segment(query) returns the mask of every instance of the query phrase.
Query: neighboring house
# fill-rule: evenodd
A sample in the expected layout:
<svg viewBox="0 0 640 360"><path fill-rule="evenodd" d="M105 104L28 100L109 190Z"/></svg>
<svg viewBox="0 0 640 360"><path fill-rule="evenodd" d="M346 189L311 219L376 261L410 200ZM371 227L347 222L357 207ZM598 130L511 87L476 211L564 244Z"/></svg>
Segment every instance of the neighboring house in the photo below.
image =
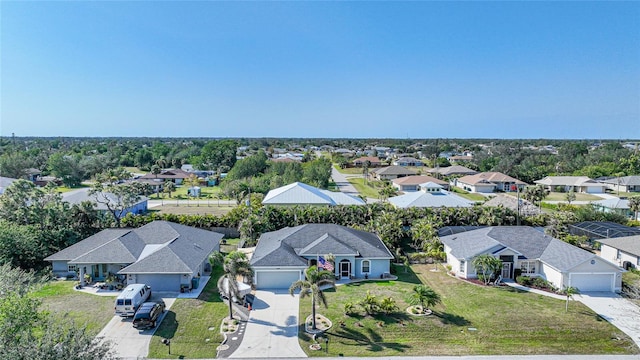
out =
<svg viewBox="0 0 640 360"><path fill-rule="evenodd" d="M444 190L442 186L433 182L428 182L420 185L420 191L406 192L405 194L389 198L388 201L393 205L398 208L421 207L419 208L430 207L471 207L472 203L465 199L457 195Z"/></svg>
<svg viewBox="0 0 640 360"><path fill-rule="evenodd" d="M360 157L356 159L352 160L355 167L363 167L366 162L369 161L369 166L372 167L377 167L381 166L382 162L378 157L366 156L368 157Z"/></svg>
<svg viewBox="0 0 640 360"><path fill-rule="evenodd" d="M611 213L616 213L624 216L630 219L634 219L635 213L630 210L629 204L629 200L616 198L611 198L607 199L596 201L591 202L597 210L604 212Z"/></svg>
<svg viewBox="0 0 640 360"><path fill-rule="evenodd" d="M433 177L424 175L413 175L399 178L392 180L392 184L397 190L405 192L412 191L417 191L420 189L420 185L429 182L435 183L443 187L444 190L449 190L449 183L445 181L437 179Z"/></svg>
<svg viewBox="0 0 640 360"><path fill-rule="evenodd" d="M640 235L636 235L636 236L622 237L598 240L601 244L601 251L600 256L606 260L610 261L622 267L627 270L640 267Z"/></svg>
<svg viewBox="0 0 640 360"><path fill-rule="evenodd" d="M29 168L25 170L26 175L28 180L35 182L41 177L42 173L43 172L38 169L33 168Z"/></svg>
<svg viewBox="0 0 640 360"><path fill-rule="evenodd" d="M496 191L505 192L516 191L516 186L520 191L527 185L526 183L502 173L498 172L484 172L476 174L464 176L453 180L452 185L459 187L467 191L478 193L491 193Z"/></svg>
<svg viewBox="0 0 640 360"><path fill-rule="evenodd" d="M5 189L9 187L14 181L17 181L17 179L5 177L0 177L0 195L2 195L4 193Z"/></svg>
<svg viewBox="0 0 640 360"><path fill-rule="evenodd" d="M173 182L177 185L182 184L184 180L188 178L191 174L181 169L169 169L167 170L163 170L158 174L149 173L139 178L142 179L159 179L164 182L165 180L169 180Z"/></svg>
<svg viewBox="0 0 640 360"><path fill-rule="evenodd" d="M587 221L568 225L570 234L574 235L585 236L592 241L598 241L605 238L613 238L631 236L640 235L640 228L636 227L631 227L612 222L602 221Z"/></svg>
<svg viewBox="0 0 640 360"><path fill-rule="evenodd" d="M625 192L640 192L640 176L626 176L618 178L616 177L599 181L602 183L606 184L607 189L614 191Z"/></svg>
<svg viewBox="0 0 640 360"><path fill-rule="evenodd" d="M365 202L360 198L340 192L334 192L317 188L300 182L296 182L269 191L262 201L262 205L322 205L326 206L345 205L365 205Z"/></svg>
<svg viewBox="0 0 640 360"><path fill-rule="evenodd" d="M504 194L500 194L482 204L482 206L489 207L501 207L507 208L517 213L519 210L519 214L523 216L531 216L538 215L542 213L540 209L536 206L530 202L524 199L520 198L518 203L518 198L516 197Z"/></svg>
<svg viewBox="0 0 640 360"><path fill-rule="evenodd" d="M165 221L155 221L135 229L124 229L120 228L106 229L44 259L52 263L53 273L59 276L65 276L71 273L79 276L80 281L84 282L84 274L89 274L95 280L103 280L110 274L116 274L125 284L140 283L150 285L153 291L180 291L183 286L191 288L192 279L204 274L209 268L208 257L213 251L219 251L222 234Z"/></svg>
<svg viewBox="0 0 640 360"><path fill-rule="evenodd" d="M477 256L487 254L502 260L502 267L500 274L503 279L514 279L515 269L524 276L539 277L543 278L559 289L566 287L577 287L581 292L596 291L617 292L621 290L622 269L614 264L592 253L549 236L531 227L525 226L500 226L477 229L440 237L445 247L447 262L456 276L463 278L477 278L477 274L472 262Z"/></svg>
<svg viewBox="0 0 640 360"><path fill-rule="evenodd" d="M151 188L153 193L159 193L163 191L164 187L164 180L160 179L145 179L139 178L131 181L149 185Z"/></svg>
<svg viewBox="0 0 640 360"><path fill-rule="evenodd" d="M395 160L393 161L393 165L400 166L408 166L419 167L423 166L423 162L413 157L402 157Z"/></svg>
<svg viewBox="0 0 640 360"><path fill-rule="evenodd" d="M547 191L556 192L559 190L562 192L568 192L572 190L575 192L590 193L604 193L606 188L606 184L599 183L589 177L583 176L548 176L542 179L534 181L534 183L544 186Z"/></svg>
<svg viewBox="0 0 640 360"><path fill-rule="evenodd" d="M416 172L401 166L392 165L387 167L379 168L372 172L378 180L391 180L407 176L416 175Z"/></svg>
<svg viewBox="0 0 640 360"><path fill-rule="evenodd" d="M62 200L72 204L79 204L83 202L88 201L95 204L95 209L104 213L108 212L111 214L107 206L104 202L108 201L115 208L119 202L117 196L111 193L101 192L95 195L91 195L89 187L62 193ZM116 215L120 220L129 213L136 214L145 214L148 210L148 198L143 196L139 196L138 201L130 206L119 211ZM101 201L101 202L96 201L96 196Z"/></svg>
<svg viewBox="0 0 640 360"><path fill-rule="evenodd" d="M447 176L466 175L470 175L477 174L478 172L463 166L457 165L452 166L429 169L428 172L434 174L438 174L442 176Z"/></svg>
<svg viewBox="0 0 640 360"><path fill-rule="evenodd" d="M455 164L460 162L471 161L473 160L473 156L467 155L454 155L447 158L447 159L450 163Z"/></svg>
<svg viewBox="0 0 640 360"><path fill-rule="evenodd" d="M318 264L319 256L324 258L331 253L335 256L335 265L333 271L337 278L343 279L371 277L375 279L390 273L390 261L394 257L378 236L372 233L333 224L307 224L294 227L289 227L276 231L262 234L250 261L255 272L254 281L257 289L273 288L288 289L293 282L304 278L304 270L310 266Z"/></svg>

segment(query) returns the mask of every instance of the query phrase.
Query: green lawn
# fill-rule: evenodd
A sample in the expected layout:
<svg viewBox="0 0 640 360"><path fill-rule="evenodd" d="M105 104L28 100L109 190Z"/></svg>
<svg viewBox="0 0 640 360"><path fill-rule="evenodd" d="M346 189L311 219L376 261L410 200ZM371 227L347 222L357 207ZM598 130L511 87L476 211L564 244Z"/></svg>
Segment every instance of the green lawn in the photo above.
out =
<svg viewBox="0 0 640 360"><path fill-rule="evenodd" d="M43 303L43 308L56 315L63 317L69 317L74 320L77 325L86 325L88 332L92 334L97 334L111 320L114 315L114 303L115 297L98 296L74 290L75 281L54 281L47 284L42 288L33 294L37 298L41 299Z"/></svg>
<svg viewBox="0 0 640 360"><path fill-rule="evenodd" d="M334 166L340 173L348 175L362 175L363 173L363 168L358 167L354 167L346 168L343 169L338 166ZM371 169L372 168L368 169L371 170Z"/></svg>
<svg viewBox="0 0 640 360"><path fill-rule="evenodd" d="M487 200L488 199L484 196L480 194L476 193L471 193L460 188L456 187L452 187L450 191L466 199L476 202L483 202Z"/></svg>
<svg viewBox="0 0 640 360"><path fill-rule="evenodd" d="M78 186L70 188L71 187L62 186L58 186L56 189L57 192L62 193L89 187L89 185L82 184Z"/></svg>
<svg viewBox="0 0 640 360"><path fill-rule="evenodd" d="M595 195L583 193L574 193L576 197L574 201L596 201L604 199ZM543 201L562 201L566 202L566 197L567 193L556 192L552 192L547 195Z"/></svg>
<svg viewBox="0 0 640 360"><path fill-rule="evenodd" d="M359 194L369 198L379 198L379 194L377 189L372 186L373 182L369 180L365 183L365 178L348 178L347 180L355 187Z"/></svg>
<svg viewBox="0 0 640 360"><path fill-rule="evenodd" d="M485 287L467 283L447 275L441 266L439 272L432 272L433 265L414 265L409 273L399 270L400 281L358 283L325 292L330 308L320 308L319 312L333 321L334 325L329 331L330 341L328 356L379 356L450 355L541 354L636 354L640 351L629 338L580 303L572 301L566 314L563 301L529 293L521 293L509 288ZM390 316L379 315L375 317L361 315L352 317L344 316L343 309L345 302L358 302L368 290L379 298L390 296L397 301L400 311ZM428 284L442 297L442 304L435 306L433 315L424 317L409 315L405 310L408 305L406 300L414 285L421 282ZM300 342L303 349L311 356L327 356L324 352L308 350L312 340L300 326ZM310 301L304 298L301 302L300 319L304 319L310 312ZM338 325L341 320L345 323L344 328ZM355 322L360 322L362 327L356 326Z"/></svg>
<svg viewBox="0 0 640 360"><path fill-rule="evenodd" d="M215 358L217 353L216 349L224 338L220 333L221 320L228 315L228 305L221 300L216 288L216 283L221 273L215 273L210 280L198 299L177 299L168 312L153 337L149 349L149 358ZM171 339L171 355L168 355L168 348L160 342L164 338Z"/></svg>

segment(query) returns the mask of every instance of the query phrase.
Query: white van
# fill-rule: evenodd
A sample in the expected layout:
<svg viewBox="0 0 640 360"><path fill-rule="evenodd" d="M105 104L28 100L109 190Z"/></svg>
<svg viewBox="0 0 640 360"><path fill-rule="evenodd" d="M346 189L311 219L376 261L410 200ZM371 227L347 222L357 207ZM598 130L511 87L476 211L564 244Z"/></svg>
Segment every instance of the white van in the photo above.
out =
<svg viewBox="0 0 640 360"><path fill-rule="evenodd" d="M115 314L124 317L134 316L135 313L139 306L150 298L151 294L151 288L144 284L129 284L115 300Z"/></svg>

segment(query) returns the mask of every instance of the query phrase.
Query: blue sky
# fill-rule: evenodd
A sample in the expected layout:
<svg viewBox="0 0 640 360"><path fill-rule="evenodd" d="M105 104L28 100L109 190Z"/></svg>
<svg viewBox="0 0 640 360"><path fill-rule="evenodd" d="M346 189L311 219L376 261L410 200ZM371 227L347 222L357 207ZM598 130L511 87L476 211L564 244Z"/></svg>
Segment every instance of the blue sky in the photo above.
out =
<svg viewBox="0 0 640 360"><path fill-rule="evenodd" d="M1 1L1 53L0 136L96 136L295 137L488 138L640 138L640 2L149 2L21 2Z"/></svg>

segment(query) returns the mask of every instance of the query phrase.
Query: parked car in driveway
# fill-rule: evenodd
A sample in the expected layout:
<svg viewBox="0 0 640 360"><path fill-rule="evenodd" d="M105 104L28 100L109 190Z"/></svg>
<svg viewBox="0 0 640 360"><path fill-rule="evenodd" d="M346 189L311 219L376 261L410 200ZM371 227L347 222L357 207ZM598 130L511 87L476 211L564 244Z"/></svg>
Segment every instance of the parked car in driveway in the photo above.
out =
<svg viewBox="0 0 640 360"><path fill-rule="evenodd" d="M159 300L161 301L146 302L141 305L136 312L133 319L133 327L137 329L150 329L156 327L158 319L165 310L166 306L163 300Z"/></svg>

